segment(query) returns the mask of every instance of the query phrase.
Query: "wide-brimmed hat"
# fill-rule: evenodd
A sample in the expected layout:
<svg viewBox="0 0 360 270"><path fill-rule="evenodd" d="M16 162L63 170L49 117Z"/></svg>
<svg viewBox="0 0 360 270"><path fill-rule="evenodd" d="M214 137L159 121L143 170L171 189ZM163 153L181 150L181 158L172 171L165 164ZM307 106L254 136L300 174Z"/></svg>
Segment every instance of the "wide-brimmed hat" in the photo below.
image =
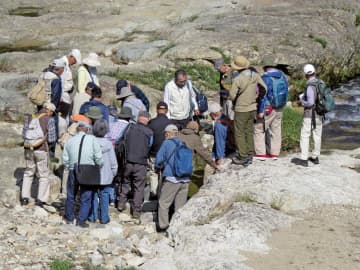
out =
<svg viewBox="0 0 360 270"><path fill-rule="evenodd" d="M250 62L243 56L236 56L233 63L231 65L232 68L236 70L240 70L248 68L250 66Z"/></svg>
<svg viewBox="0 0 360 270"><path fill-rule="evenodd" d="M96 106L91 106L85 114L88 118L94 119L98 119L102 118L102 114L100 108Z"/></svg>
<svg viewBox="0 0 360 270"><path fill-rule="evenodd" d="M132 109L128 107L124 106L126 107L122 107L122 108L119 114L118 113L118 118L123 119L133 119Z"/></svg>
<svg viewBox="0 0 360 270"><path fill-rule="evenodd" d="M119 93L120 94L115 97L118 99L122 99L126 97L134 95L135 94L131 91L130 87L127 86L122 88L121 89Z"/></svg>
<svg viewBox="0 0 360 270"><path fill-rule="evenodd" d="M164 132L178 132L178 130L177 126L173 124L170 124L166 126L164 130Z"/></svg>
<svg viewBox="0 0 360 270"><path fill-rule="evenodd" d="M89 55L87 57L83 59L82 63L92 67L96 67L101 65L99 61L98 56L96 53L89 53Z"/></svg>
<svg viewBox="0 0 360 270"><path fill-rule="evenodd" d="M261 63L262 66L265 67L274 67L275 65L275 58L271 55L265 55L262 60Z"/></svg>

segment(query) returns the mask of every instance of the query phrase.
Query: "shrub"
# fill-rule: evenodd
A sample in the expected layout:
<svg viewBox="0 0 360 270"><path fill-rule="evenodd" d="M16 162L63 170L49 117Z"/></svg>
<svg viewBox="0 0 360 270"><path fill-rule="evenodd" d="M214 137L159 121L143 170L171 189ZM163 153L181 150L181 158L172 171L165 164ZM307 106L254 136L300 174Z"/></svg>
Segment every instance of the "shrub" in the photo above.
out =
<svg viewBox="0 0 360 270"><path fill-rule="evenodd" d="M327 42L324 38L316 37L314 40L314 41L319 43L319 45L320 43L322 47L325 48L327 47Z"/></svg>
<svg viewBox="0 0 360 270"><path fill-rule="evenodd" d="M302 114L301 112L289 107L285 107L283 111L282 126L282 150L286 151L291 150L297 147L298 147L300 140L300 132L302 124Z"/></svg>
<svg viewBox="0 0 360 270"><path fill-rule="evenodd" d="M67 270L74 269L74 264L65 260L55 259L55 260L51 262L50 267L51 270Z"/></svg>
<svg viewBox="0 0 360 270"><path fill-rule="evenodd" d="M360 13L356 13L358 14L355 14L355 26L359 26L360 24Z"/></svg>

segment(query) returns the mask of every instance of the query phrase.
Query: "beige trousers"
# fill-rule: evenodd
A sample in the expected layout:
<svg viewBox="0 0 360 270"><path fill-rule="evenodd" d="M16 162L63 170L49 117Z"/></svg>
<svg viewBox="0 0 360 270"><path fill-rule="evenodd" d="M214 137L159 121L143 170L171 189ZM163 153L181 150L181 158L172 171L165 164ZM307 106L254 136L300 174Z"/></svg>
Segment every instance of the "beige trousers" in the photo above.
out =
<svg viewBox="0 0 360 270"><path fill-rule="evenodd" d="M321 116L316 115L315 119L316 121L316 128L312 130L311 123L311 118L304 118L303 121L301 131L300 139L301 157L302 160L308 160L309 156L309 143L311 134L312 134L314 143L314 149L313 147L312 157L315 158L319 156L320 155L321 147L322 125L322 123Z"/></svg>
<svg viewBox="0 0 360 270"><path fill-rule="evenodd" d="M188 193L189 183L179 183L175 184L168 181L164 181L162 185L159 201L158 213L159 225L160 229L166 229L169 225L169 209L173 202L175 202L175 212L179 210L186 202Z"/></svg>
<svg viewBox="0 0 360 270"><path fill-rule="evenodd" d="M282 113L282 109L273 109L272 113L266 117L265 115L265 119L258 119L254 126L254 146L256 155L266 155L265 132L266 129L270 129L271 137L271 143L270 154L275 155L279 155L281 148L281 135ZM264 121L266 122L264 126Z"/></svg>
<svg viewBox="0 0 360 270"><path fill-rule="evenodd" d="M26 167L23 178L22 189L22 198L31 198L31 189L33 180L36 173L39 178L39 185L38 190L37 199L43 202L47 202L49 198L50 192L49 170L48 163L48 152L42 151L34 151L29 149L25 149L25 154Z"/></svg>

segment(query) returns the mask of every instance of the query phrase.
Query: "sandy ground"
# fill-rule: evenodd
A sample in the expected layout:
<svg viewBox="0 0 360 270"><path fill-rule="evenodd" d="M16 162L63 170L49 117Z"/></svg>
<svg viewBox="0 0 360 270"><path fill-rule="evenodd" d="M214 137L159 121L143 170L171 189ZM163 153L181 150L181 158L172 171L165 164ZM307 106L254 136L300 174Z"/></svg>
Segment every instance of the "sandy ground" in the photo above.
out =
<svg viewBox="0 0 360 270"><path fill-rule="evenodd" d="M348 206L328 206L320 209L314 209L309 212L298 213L294 216L301 218L301 220L294 222L290 228L282 231L275 232L268 242L271 249L268 254L248 253L244 255L250 259L246 263L256 270L289 270L293 269L320 270L334 269L345 270L360 269L360 208Z"/></svg>

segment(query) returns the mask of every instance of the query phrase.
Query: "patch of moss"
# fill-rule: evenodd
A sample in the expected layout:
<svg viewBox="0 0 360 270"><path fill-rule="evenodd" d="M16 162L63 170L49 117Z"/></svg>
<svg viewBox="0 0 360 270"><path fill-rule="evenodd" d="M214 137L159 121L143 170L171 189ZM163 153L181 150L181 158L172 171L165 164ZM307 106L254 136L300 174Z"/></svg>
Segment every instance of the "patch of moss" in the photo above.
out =
<svg viewBox="0 0 360 270"><path fill-rule="evenodd" d="M48 12L47 10L41 7L27 6L23 6L25 7L18 7L14 9L9 10L9 15L19 16L32 17L38 17Z"/></svg>

